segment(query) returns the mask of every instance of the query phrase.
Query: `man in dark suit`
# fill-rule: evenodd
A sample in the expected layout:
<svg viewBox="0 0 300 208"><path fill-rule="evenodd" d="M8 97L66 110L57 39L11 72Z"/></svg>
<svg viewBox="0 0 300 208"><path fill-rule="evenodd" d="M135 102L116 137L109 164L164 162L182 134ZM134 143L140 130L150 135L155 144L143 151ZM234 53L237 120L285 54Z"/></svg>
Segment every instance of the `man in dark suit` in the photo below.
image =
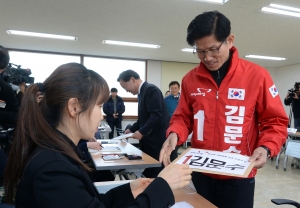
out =
<svg viewBox="0 0 300 208"><path fill-rule="evenodd" d="M133 70L126 70L120 74L117 80L120 84L126 91L138 96L138 121L132 125L133 126L124 132L127 133L133 132L132 138L138 139L141 147L141 150L157 160L159 160L160 149L161 149L163 144L166 139L166 130L169 125L170 117L165 105L164 100L162 93L159 88L154 85L144 81L140 79L139 75ZM149 177L156 177L163 167L157 168L147 168L143 173L144 176ZM173 150L171 158L174 159L177 157L177 151Z"/></svg>

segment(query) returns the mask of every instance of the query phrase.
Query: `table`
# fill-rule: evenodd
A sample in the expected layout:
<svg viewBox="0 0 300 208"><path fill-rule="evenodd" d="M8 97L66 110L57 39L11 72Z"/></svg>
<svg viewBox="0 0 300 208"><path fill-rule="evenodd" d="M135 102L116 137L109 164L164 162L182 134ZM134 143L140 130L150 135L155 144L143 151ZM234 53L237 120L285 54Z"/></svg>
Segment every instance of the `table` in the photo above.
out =
<svg viewBox="0 0 300 208"><path fill-rule="evenodd" d="M137 177L141 177L141 175L145 168L156 167L160 167L161 163L132 145L130 143L122 141L123 140L99 140L101 141L118 142L118 144L102 144L102 146L118 146L121 150L121 152L103 152L103 154L121 154L119 153L136 154L142 156L142 160L128 160L127 158L123 158L119 160L108 161L104 161L102 157L100 152L95 153L91 153L91 157L96 169L99 170L117 170L124 169L129 172L134 172Z"/></svg>
<svg viewBox="0 0 300 208"><path fill-rule="evenodd" d="M300 137L300 132L295 132L297 133L288 133L288 136L293 137Z"/></svg>
<svg viewBox="0 0 300 208"><path fill-rule="evenodd" d="M182 189L176 189L178 190L173 190L173 193L175 198L175 202L178 202L185 201L192 205L195 208L218 208L200 195L196 193L194 194L189 194L185 193ZM95 182L94 184L99 193L105 193L111 189L120 185L130 182L130 181L126 180L128 181L119 181L99 182Z"/></svg>
<svg viewBox="0 0 300 208"><path fill-rule="evenodd" d="M189 194L185 193L182 189L176 189L178 190L173 190L173 193L175 197L175 202L178 202L185 201L192 205L195 208L217 208L217 207L207 200L200 195L196 193L194 194Z"/></svg>

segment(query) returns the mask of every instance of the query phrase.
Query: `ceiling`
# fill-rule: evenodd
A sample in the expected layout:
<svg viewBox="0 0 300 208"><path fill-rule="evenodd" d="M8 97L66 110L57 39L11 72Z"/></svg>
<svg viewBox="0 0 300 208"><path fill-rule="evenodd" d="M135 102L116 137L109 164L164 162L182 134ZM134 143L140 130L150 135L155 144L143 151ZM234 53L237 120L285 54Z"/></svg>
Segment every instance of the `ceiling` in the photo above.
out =
<svg viewBox="0 0 300 208"><path fill-rule="evenodd" d="M247 54L265 55L287 58L283 61L273 61L252 59L250 60L266 67L278 67L300 63L299 57L300 53L299 41L300 25L300 18L263 13L259 10L264 6L268 6L271 2L300 8L300 0L230 0L223 5L205 3L193 0L0 0L0 45L10 48L35 50L117 57L198 63L199 61L190 53L184 52L180 49L189 47L185 40L186 36L186 29L191 20L200 13L211 10L218 10L231 20L232 32L235 36L234 45L238 48L241 58ZM64 35L78 36L78 41L69 41L17 36L9 35L5 32L9 29ZM151 49L109 45L101 44L104 39L162 45L160 49Z"/></svg>

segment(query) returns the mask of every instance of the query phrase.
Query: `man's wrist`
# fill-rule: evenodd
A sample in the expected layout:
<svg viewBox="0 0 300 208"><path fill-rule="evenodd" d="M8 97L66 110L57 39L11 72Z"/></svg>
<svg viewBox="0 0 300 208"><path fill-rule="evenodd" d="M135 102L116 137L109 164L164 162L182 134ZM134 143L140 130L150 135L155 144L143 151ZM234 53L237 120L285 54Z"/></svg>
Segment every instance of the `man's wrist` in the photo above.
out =
<svg viewBox="0 0 300 208"><path fill-rule="evenodd" d="M264 146L259 146L263 148L267 151L267 158L270 158L271 154L270 149L268 147Z"/></svg>
<svg viewBox="0 0 300 208"><path fill-rule="evenodd" d="M169 132L171 133L168 135L175 134L177 138L177 141L179 141L179 137L177 133L173 132Z"/></svg>

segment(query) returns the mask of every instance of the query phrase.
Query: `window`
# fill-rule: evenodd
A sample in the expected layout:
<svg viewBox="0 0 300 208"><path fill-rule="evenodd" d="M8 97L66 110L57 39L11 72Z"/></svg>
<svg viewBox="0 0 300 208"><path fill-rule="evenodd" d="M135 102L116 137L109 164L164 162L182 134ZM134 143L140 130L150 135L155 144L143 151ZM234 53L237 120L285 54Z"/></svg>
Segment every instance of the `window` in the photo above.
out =
<svg viewBox="0 0 300 208"><path fill-rule="evenodd" d="M125 107L125 111L123 115L123 116L127 116L138 115L138 102L124 102Z"/></svg>
<svg viewBox="0 0 300 208"><path fill-rule="evenodd" d="M110 88L114 87L118 89L118 95L123 98L125 107L125 111L123 116L132 118L132 116L138 116L138 107L137 96L127 92L121 87L117 79L120 73L128 69L131 69L137 72L142 80L146 80L146 61L132 60L116 59L108 58L88 57L84 57L84 64L87 68L95 71L101 75L107 82Z"/></svg>
<svg viewBox="0 0 300 208"><path fill-rule="evenodd" d="M21 68L27 68L31 69L32 74L30 76L35 78L34 83L40 82L44 82L47 77L59 66L63 64L73 62L80 63L80 56L66 55L49 54L41 53L26 52L14 51L9 51L10 59L10 63L16 64L17 65L21 65Z"/></svg>
<svg viewBox="0 0 300 208"><path fill-rule="evenodd" d="M133 116L137 116L138 103L137 102L137 96L132 95L131 93L127 93L120 85L117 81L117 79L120 73L128 69L131 69L137 72L140 76L142 80L146 80L146 61L135 60L117 59L110 58L90 57L84 57L84 65L89 69L93 70L101 75L107 82L110 88L114 87L118 89L118 95L122 97L125 103L126 110L123 115L131 117ZM31 69L32 74L30 76L35 78L34 82L44 82L47 77L59 66L63 64L72 62L81 63L81 58L84 55L75 55L55 54L39 52L21 51L13 50L9 50L10 58L10 62L17 65L21 65L21 68L27 68Z"/></svg>
<svg viewBox="0 0 300 208"><path fill-rule="evenodd" d="M101 75L107 82L110 88L114 87L118 89L118 95L124 99L125 98L137 98L137 96L133 95L132 94L125 91L120 85L117 81L117 79L120 73L128 69L131 69L137 72L142 80L147 80L145 79L146 71L146 65L145 61L131 60L116 59L108 58L100 58L88 57L84 57L84 64L87 68L95 71Z"/></svg>

